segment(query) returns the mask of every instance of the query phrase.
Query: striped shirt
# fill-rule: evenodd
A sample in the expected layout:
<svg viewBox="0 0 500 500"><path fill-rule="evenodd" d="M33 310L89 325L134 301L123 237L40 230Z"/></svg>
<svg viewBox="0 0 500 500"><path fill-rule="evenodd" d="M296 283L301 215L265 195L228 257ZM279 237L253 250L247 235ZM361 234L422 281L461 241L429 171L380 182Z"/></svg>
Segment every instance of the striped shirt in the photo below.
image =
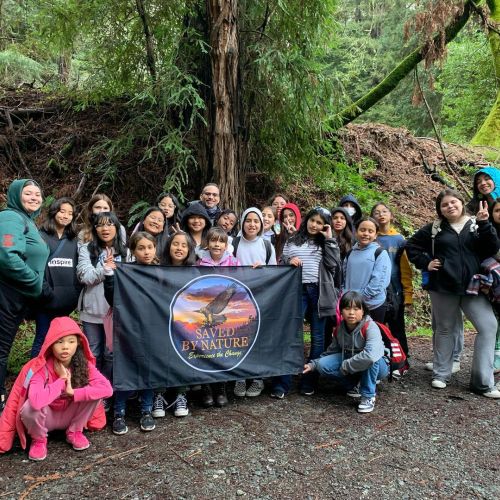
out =
<svg viewBox="0 0 500 500"><path fill-rule="evenodd" d="M313 241L309 240L307 242L299 246L289 241L286 242L283 250L282 259L285 264L289 264L290 260L294 257L298 257L302 263L302 283L319 283L319 266L322 260L323 253L321 247L317 246Z"/></svg>

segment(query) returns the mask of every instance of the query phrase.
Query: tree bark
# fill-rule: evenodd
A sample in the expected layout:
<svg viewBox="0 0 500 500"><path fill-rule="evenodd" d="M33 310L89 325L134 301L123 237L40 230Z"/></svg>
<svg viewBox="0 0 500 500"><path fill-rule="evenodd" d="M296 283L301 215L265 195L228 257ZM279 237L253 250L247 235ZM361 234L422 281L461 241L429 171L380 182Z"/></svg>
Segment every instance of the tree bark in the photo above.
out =
<svg viewBox="0 0 500 500"><path fill-rule="evenodd" d="M136 0L136 5L138 13L142 23L145 37L146 59L146 63L153 83L156 83L157 77L156 66L154 54L154 44L153 37L150 31L145 8L143 0Z"/></svg>
<svg viewBox="0 0 500 500"><path fill-rule="evenodd" d="M474 145L490 146L500 148L500 0L488 0L488 5L490 9L490 17L488 25L488 38L493 59L496 82L497 94L496 100L486 119L470 142Z"/></svg>
<svg viewBox="0 0 500 500"><path fill-rule="evenodd" d="M425 46L420 46L403 59L379 84L362 97L352 104L342 110L334 119L332 125L335 129L339 124L346 125L358 117L377 103L394 89L401 80L408 75L425 56ZM465 4L463 13L450 24L445 30L445 43L447 44L453 40L466 23L470 16L472 8L470 0ZM437 43L439 35L437 35L435 40Z"/></svg>
<svg viewBox="0 0 500 500"><path fill-rule="evenodd" d="M207 0L211 65L212 73L212 89L214 104L211 127L212 143L212 160L214 180L219 186L222 205L229 206L234 209L241 209L245 199L245 180L244 169L240 162L240 114L239 51L238 26L237 22L238 6L237 0Z"/></svg>
<svg viewBox="0 0 500 500"><path fill-rule="evenodd" d="M68 85L70 77L71 63L71 57L72 55L70 50L63 50L60 54L58 60L58 76L60 83L65 84L63 85Z"/></svg>

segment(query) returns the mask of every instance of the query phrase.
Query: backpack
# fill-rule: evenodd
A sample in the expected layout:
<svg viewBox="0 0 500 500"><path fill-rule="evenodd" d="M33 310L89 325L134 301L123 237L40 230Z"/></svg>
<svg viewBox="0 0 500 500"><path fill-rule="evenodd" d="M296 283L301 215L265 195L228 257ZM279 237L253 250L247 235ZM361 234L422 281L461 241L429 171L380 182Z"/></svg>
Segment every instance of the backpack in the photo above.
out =
<svg viewBox="0 0 500 500"><path fill-rule="evenodd" d="M402 368L406 363L407 358L398 340L393 335L388 326L382 323L372 320L377 325L380 331L385 348L385 352L384 357L387 359L389 367L389 379L391 382L393 372ZM361 334L366 340L366 333L369 323L365 322L361 329ZM333 335L337 338L339 326L335 327Z"/></svg>
<svg viewBox="0 0 500 500"><path fill-rule="evenodd" d="M272 254L272 248L271 243L269 240L263 239L266 251L266 265L268 265L270 259ZM233 256L236 257L237 249L240 242L241 238L240 236L236 236L232 241L233 249Z"/></svg>
<svg viewBox="0 0 500 500"><path fill-rule="evenodd" d="M395 318L397 314L400 304L397 294L391 282L386 289L386 299L385 303L386 305L385 318L390 319ZM374 252L375 262L377 259L385 249L379 246ZM346 255L344 260L346 267L348 258L352 251L353 250L349 250ZM398 252L396 259L400 258L403 249L401 248Z"/></svg>

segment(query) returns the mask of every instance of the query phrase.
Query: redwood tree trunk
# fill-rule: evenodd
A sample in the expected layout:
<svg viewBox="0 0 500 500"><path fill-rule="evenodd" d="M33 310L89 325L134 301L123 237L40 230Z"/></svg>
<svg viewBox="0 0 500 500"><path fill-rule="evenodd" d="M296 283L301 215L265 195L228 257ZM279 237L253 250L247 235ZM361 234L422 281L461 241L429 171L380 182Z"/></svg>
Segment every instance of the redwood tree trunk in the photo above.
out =
<svg viewBox="0 0 500 500"><path fill-rule="evenodd" d="M209 23L209 39L211 50L212 88L214 107L211 126L212 144L212 160L214 180L220 186L221 205L241 210L245 199L245 191L244 166L240 164L241 160L240 150L242 150L239 119L241 115L240 108L239 63L239 47L237 18L238 10L238 0L207 0L207 8Z"/></svg>

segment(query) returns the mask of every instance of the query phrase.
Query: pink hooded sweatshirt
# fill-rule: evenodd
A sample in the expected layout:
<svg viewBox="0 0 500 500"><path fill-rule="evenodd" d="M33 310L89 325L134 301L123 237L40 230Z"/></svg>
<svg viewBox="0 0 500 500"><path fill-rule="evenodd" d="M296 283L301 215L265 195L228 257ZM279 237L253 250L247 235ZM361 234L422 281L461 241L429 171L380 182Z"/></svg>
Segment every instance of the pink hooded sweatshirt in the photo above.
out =
<svg viewBox="0 0 500 500"><path fill-rule="evenodd" d="M113 391L110 383L95 367L95 359L90 350L87 339L76 322L68 317L59 317L52 321L44 343L38 356L30 361L23 367L12 388L4 410L0 417L0 453L4 453L11 449L17 431L23 449L26 449L26 432L20 417L21 408L28 397L28 389L32 388L29 395L30 402L34 408L41 408L49 404L55 409L63 411L68 403L62 395L66 384L54 372L51 346L59 339L68 335L77 335L88 363L89 373L89 382L87 386L74 389L74 401L87 401L110 397ZM106 418L103 406L98 405L94 414L87 424L88 430L100 430L106 425Z"/></svg>

